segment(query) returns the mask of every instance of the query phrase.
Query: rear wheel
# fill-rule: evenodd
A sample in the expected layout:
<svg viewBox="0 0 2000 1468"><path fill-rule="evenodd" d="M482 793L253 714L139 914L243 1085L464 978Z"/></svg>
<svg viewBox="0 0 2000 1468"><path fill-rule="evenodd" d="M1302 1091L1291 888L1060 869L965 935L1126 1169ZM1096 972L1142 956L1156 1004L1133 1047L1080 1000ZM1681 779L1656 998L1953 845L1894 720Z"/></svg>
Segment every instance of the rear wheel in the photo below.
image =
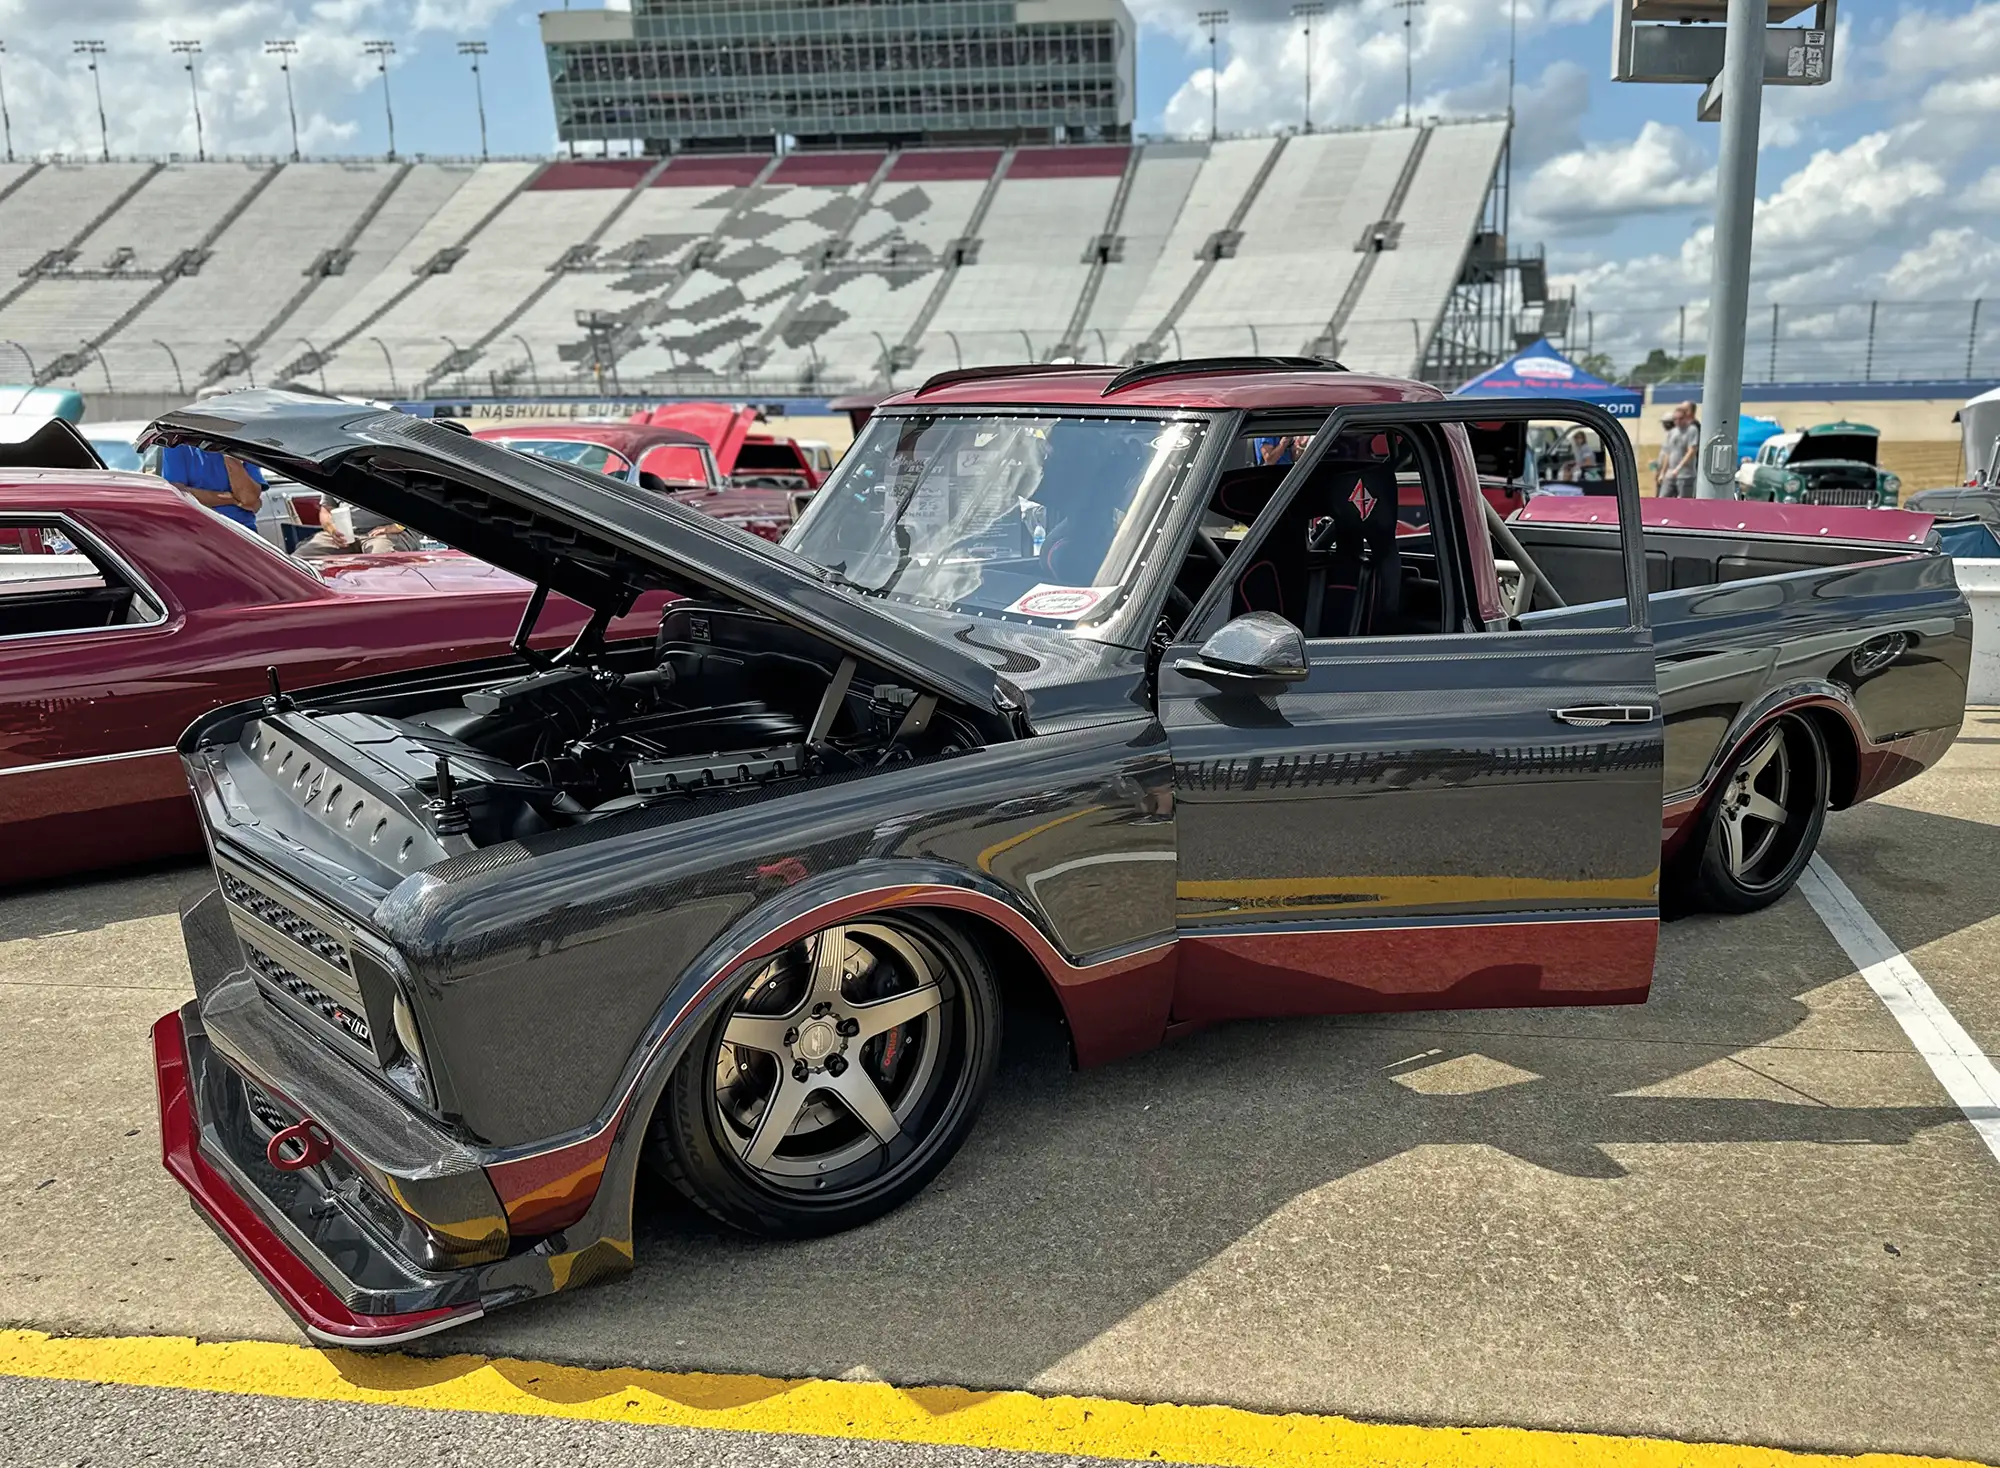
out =
<svg viewBox="0 0 2000 1468"><path fill-rule="evenodd" d="M967 1135L990 1081L999 1046L1002 1010L986 956L953 926L926 914L889 913L823 929L744 974L732 1005L714 1019L671 1077L648 1136L647 1156L678 1190L715 1217L751 1232L780 1238L839 1232L887 1212L918 1192L946 1163Z"/></svg>
<svg viewBox="0 0 2000 1468"><path fill-rule="evenodd" d="M1749 912L1770 905L1793 886L1811 858L1823 827L1829 794L1829 764L1822 736L1811 719L1785 714L1754 735L1717 784L1704 813L1705 828L1687 886L1693 905L1716 911Z"/></svg>

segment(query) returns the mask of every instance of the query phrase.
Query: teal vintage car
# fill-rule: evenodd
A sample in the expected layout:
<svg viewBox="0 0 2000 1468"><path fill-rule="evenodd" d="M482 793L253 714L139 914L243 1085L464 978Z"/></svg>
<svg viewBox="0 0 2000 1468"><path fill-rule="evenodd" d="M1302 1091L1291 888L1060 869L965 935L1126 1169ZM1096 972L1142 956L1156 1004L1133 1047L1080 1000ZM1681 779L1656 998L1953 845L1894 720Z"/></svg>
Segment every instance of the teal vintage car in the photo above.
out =
<svg viewBox="0 0 2000 1468"><path fill-rule="evenodd" d="M1762 443L1753 462L1739 478L1741 498L1786 503L1894 508L1899 504L1901 480L1878 465L1879 431L1870 425L1841 421L1775 436Z"/></svg>

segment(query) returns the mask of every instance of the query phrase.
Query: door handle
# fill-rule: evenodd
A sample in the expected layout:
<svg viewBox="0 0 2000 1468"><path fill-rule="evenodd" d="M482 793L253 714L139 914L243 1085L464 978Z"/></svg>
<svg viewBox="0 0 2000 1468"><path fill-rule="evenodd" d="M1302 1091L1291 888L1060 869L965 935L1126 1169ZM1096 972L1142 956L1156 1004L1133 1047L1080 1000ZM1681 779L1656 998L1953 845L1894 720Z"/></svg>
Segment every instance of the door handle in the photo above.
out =
<svg viewBox="0 0 2000 1468"><path fill-rule="evenodd" d="M1556 721L1580 727L1602 727L1614 724L1642 724L1651 722L1658 717L1658 709L1648 705L1623 705L1610 704L1569 707L1550 710Z"/></svg>

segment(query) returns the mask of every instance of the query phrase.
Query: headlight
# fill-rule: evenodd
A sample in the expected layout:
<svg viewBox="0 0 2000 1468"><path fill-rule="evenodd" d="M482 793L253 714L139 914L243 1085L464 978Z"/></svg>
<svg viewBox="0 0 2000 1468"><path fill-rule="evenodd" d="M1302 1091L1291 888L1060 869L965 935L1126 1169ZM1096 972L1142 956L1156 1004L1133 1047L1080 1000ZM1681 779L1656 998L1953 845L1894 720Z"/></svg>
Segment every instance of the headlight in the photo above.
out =
<svg viewBox="0 0 2000 1468"><path fill-rule="evenodd" d="M425 1059L413 1011L402 994L398 992L394 998L392 1010L394 1032L399 1043L412 1060L421 1067L425 1065Z"/></svg>
<svg viewBox="0 0 2000 1468"><path fill-rule="evenodd" d="M1893 498L1899 497L1901 486L1900 477L1894 474L1884 474L1882 482L1883 490Z"/></svg>

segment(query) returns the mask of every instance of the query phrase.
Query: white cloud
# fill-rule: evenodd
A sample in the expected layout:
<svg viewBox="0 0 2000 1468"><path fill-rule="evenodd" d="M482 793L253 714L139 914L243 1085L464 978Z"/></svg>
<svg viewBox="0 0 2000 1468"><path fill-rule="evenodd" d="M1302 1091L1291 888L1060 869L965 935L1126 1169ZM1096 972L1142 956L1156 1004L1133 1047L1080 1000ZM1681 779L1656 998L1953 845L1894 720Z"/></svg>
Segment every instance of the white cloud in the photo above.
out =
<svg viewBox="0 0 2000 1468"><path fill-rule="evenodd" d="M1635 215L1683 212L1712 204L1715 178L1699 145L1681 129L1648 119L1635 139L1621 144L1595 144L1553 157L1532 174L1521 193L1524 224L1573 233L1607 228L1615 221Z"/></svg>
<svg viewBox="0 0 2000 1468"><path fill-rule="evenodd" d="M1903 252L1884 273L1883 284L1886 295L1904 299L1975 298L1993 293L2000 280L2000 244L1968 227L1934 230L1923 243Z"/></svg>
<svg viewBox="0 0 2000 1468"><path fill-rule="evenodd" d="M1314 119L1319 127L1400 121L1405 95L1406 31L1390 0L1349 0L1328 5L1312 32ZM1417 116L1495 113L1505 110L1509 6L1490 0L1428 0L1407 33ZM1301 119L1306 52L1302 28L1288 16L1289 0L1239 0L1221 37L1220 124L1224 133L1294 126ZM1207 32L1194 18L1203 0L1133 0L1132 9L1143 25L1182 46L1192 61L1203 64L1208 58ZM1520 56L1532 59L1536 40L1553 27L1591 20L1607 0L1518 0ZM1206 134L1209 124L1212 77L1207 65L1199 65L1164 107L1162 122L1169 134ZM1550 85L1552 72L1568 98L1587 104L1587 73L1567 62L1544 70L1541 84Z"/></svg>
<svg viewBox="0 0 2000 1468"><path fill-rule="evenodd" d="M182 0L99 0L70 8L67 24L51 23L46 0L0 0L0 33L7 37L6 80L18 154L95 156L100 150L96 97L84 59L72 53L73 37L103 40L107 51L100 61L110 150L115 154L195 154L196 138L186 70L168 46L173 39L198 38L205 47L198 64L204 134L210 153L277 155L291 149L283 83L275 59L262 54L266 39L295 38L300 49L292 65L302 143L308 152L352 152L363 135L373 143L380 120L356 94L380 83L374 62L360 52L364 37L394 37L408 50L431 34L475 35L506 7L508 0L241 0L195 11Z"/></svg>

